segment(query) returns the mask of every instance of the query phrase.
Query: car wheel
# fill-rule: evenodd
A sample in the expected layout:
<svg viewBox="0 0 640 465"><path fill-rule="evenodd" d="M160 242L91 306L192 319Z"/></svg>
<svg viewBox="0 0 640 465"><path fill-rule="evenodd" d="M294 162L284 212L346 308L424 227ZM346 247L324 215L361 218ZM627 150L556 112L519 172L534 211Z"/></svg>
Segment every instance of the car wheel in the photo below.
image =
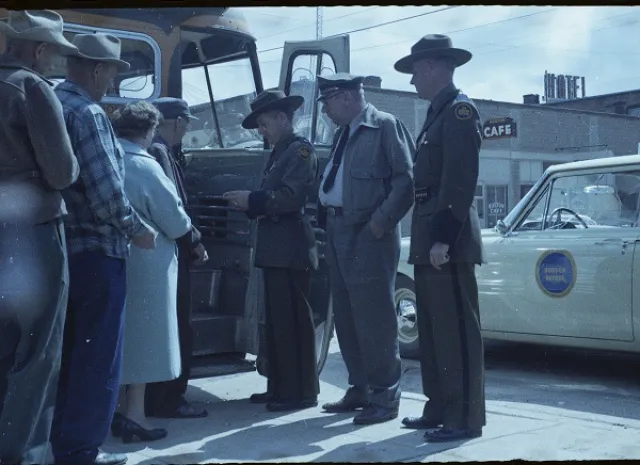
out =
<svg viewBox="0 0 640 465"><path fill-rule="evenodd" d="M399 349L401 357L410 358L417 358L419 354L418 327L417 322L417 311L415 291L415 284L411 279L402 275L396 279L395 301L398 324L398 331Z"/></svg>

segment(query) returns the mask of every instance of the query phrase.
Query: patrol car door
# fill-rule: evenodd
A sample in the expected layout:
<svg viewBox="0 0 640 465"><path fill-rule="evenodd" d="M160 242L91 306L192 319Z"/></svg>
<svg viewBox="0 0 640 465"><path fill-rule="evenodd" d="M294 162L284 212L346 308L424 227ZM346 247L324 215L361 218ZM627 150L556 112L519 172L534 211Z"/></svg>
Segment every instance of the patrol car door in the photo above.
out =
<svg viewBox="0 0 640 465"><path fill-rule="evenodd" d="M545 192L512 231L489 247L488 259L499 284L497 306L483 316L483 330L617 341L633 341L632 306L634 253L638 236L638 195L640 184L640 170L608 169L561 173L547 181Z"/></svg>
<svg viewBox="0 0 640 465"><path fill-rule="evenodd" d="M319 173L323 172L329 157L330 147L336 127L322 112L316 99L318 95L317 76L342 72L349 72L349 35L342 35L313 41L285 42L279 87L288 95L300 95L304 97L304 103L294 116L294 127L299 134L307 138L314 144L319 160ZM324 259L325 238L322 230L317 228L317 194L319 186L317 182L308 201L306 212L312 219L318 245L320 261L318 272L314 273L312 280L311 301L316 327L316 345L319 369L323 366L328 350L328 346L333 333L333 316L330 300L330 290L326 263Z"/></svg>

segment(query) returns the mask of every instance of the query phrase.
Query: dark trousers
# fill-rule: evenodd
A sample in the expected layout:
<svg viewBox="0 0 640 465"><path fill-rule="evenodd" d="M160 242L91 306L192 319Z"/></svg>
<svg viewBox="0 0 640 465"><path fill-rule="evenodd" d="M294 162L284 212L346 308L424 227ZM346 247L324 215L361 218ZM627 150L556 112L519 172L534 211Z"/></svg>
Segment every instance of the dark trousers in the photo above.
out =
<svg viewBox="0 0 640 465"><path fill-rule="evenodd" d="M414 269L416 288L421 369L424 394L429 398L423 412L423 417L442 421L445 428L481 429L485 424L484 369L483 344L480 327L477 283L475 275L475 265L471 263L450 263L441 267L441 272L430 266L415 265Z"/></svg>
<svg viewBox="0 0 640 465"><path fill-rule="evenodd" d="M35 226L18 226L14 224L0 224L0 460L9 463L45 463L58 383L69 279L63 226L61 220Z"/></svg>
<svg viewBox="0 0 640 465"><path fill-rule="evenodd" d="M52 444L56 463L70 463L79 464L92 462L107 436L117 402L123 350L123 330L126 287L126 260L109 257L99 252L85 252L72 255L69 259L70 281L69 302L65 327L61 373L52 434Z"/></svg>
<svg viewBox="0 0 640 465"><path fill-rule="evenodd" d="M181 374L177 379L165 382L148 384L145 396L145 409L147 414L151 415L161 412L171 412L178 408L184 401L183 396L186 392L190 375L193 347L193 332L191 324L191 305L190 284L189 265L190 257L185 254L179 254L178 261L177 306L177 314L180 350L181 354Z"/></svg>
<svg viewBox="0 0 640 465"><path fill-rule="evenodd" d="M282 268L264 268L266 315L266 345L268 364L268 379L276 401L293 402L304 400L315 400L320 390L316 365L315 330L311 308L309 303L310 287L310 271Z"/></svg>

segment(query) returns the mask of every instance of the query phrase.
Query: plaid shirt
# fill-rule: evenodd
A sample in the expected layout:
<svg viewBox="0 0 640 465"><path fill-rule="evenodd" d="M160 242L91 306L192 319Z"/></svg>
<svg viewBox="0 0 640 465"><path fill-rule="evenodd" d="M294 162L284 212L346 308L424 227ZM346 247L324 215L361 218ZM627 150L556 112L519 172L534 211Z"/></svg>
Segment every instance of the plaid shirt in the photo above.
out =
<svg viewBox="0 0 640 465"><path fill-rule="evenodd" d="M108 256L125 259L129 252L129 238L143 232L148 229L130 205L123 190L124 172L123 150L116 137L109 118L99 104L94 101L87 92L75 83L67 80L57 86L55 91L62 104L65 122L80 168L80 175L77 182L62 192L69 213L65 218L65 229L69 255L92 250L101 252Z"/></svg>

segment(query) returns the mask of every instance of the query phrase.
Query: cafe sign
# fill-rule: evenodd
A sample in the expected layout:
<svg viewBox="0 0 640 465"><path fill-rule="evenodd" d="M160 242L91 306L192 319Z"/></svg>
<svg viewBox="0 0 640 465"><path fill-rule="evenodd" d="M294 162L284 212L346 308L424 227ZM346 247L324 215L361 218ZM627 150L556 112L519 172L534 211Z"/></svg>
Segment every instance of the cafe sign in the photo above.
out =
<svg viewBox="0 0 640 465"><path fill-rule="evenodd" d="M509 117L504 118L496 118L485 121L482 131L483 131L483 139L491 139L514 138L517 136L516 123L513 119Z"/></svg>

